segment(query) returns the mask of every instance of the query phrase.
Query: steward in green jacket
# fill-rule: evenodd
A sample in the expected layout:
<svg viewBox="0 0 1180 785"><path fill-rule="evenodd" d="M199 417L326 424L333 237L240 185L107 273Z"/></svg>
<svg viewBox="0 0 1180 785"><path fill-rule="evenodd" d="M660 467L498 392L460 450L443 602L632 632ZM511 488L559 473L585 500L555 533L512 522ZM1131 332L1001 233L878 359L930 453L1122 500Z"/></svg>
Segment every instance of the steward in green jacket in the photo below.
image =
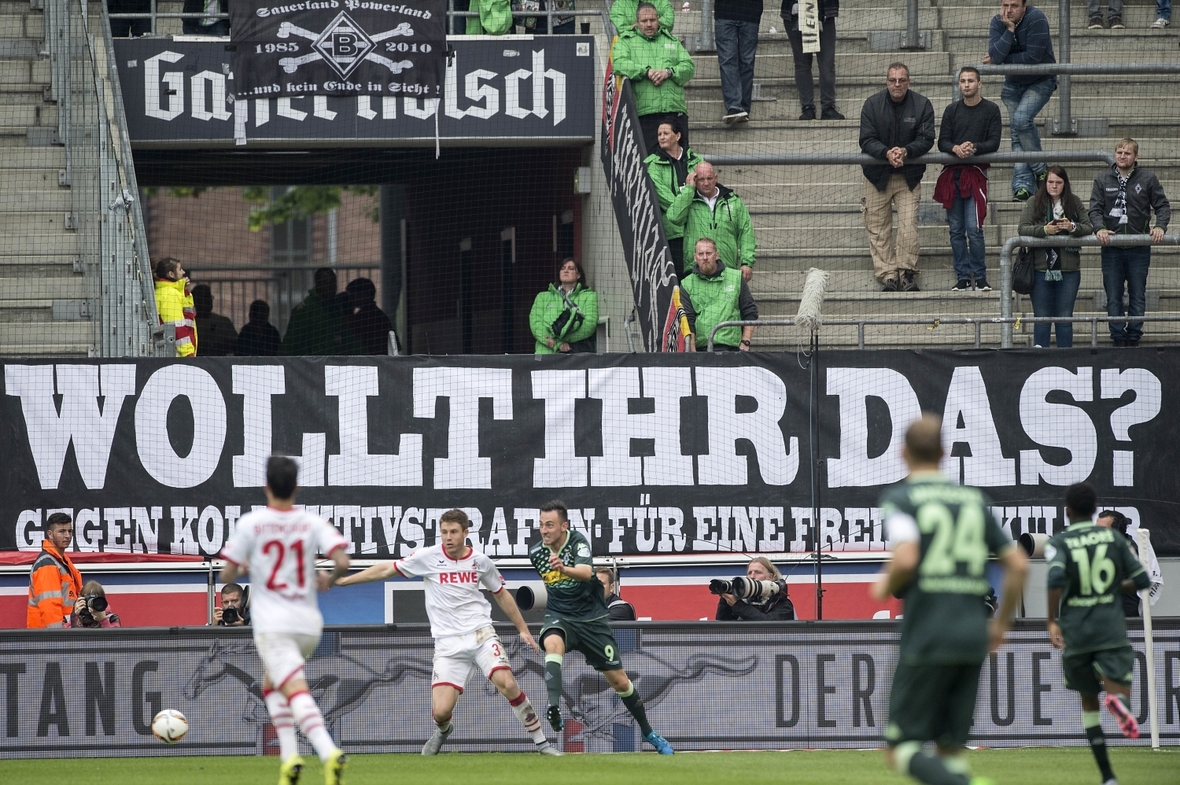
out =
<svg viewBox="0 0 1180 785"><path fill-rule="evenodd" d="M728 188L717 183L714 168L706 161L697 166L673 201L667 213L667 221L680 228L683 237L684 263L686 269L691 269L694 263L693 256L696 241L703 237L711 238L716 244L719 257L724 265L735 270L755 264L756 239L749 213L741 198ZM740 270L748 281L750 272Z"/></svg>
<svg viewBox="0 0 1180 785"><path fill-rule="evenodd" d="M638 7L640 0L615 0L610 4L609 17L619 35L628 30L632 29L636 22ZM657 11L659 23L662 28L671 32L675 22L674 11L669 0L651 0Z"/></svg>
<svg viewBox="0 0 1180 785"><path fill-rule="evenodd" d="M687 114L684 87L695 75L695 64L691 56L677 38L660 26L654 13L654 31L644 32L642 12L647 9L641 8L639 27L621 32L612 52L614 72L628 78L631 82L636 105L636 113L640 116L661 113ZM665 70L671 73L665 78L660 78Z"/></svg>
<svg viewBox="0 0 1180 785"><path fill-rule="evenodd" d="M684 225L677 225L668 220L667 213L673 201L684 185L687 177L703 160L695 151L679 145L680 134L671 123L661 123L658 130L659 148L646 158L644 162L656 193L666 237L673 252L673 258L680 269L684 262L684 251L682 247Z"/></svg>
<svg viewBox="0 0 1180 785"><path fill-rule="evenodd" d="M543 354L579 352L595 352L597 347L594 339L598 323L598 301L596 292L584 284L584 275L580 266L574 259L566 259L559 272L559 281L537 295L529 315L530 329L535 339L535 354Z"/></svg>
<svg viewBox="0 0 1180 785"><path fill-rule="evenodd" d="M758 319L757 306L741 273L737 269L725 267L718 259L715 243L708 238L701 238L695 245L696 270L682 282L682 302L694 339L696 351L707 351L709 335L715 325L725 321L750 321ZM754 330L753 326L721 328L714 337L714 350L749 351Z"/></svg>

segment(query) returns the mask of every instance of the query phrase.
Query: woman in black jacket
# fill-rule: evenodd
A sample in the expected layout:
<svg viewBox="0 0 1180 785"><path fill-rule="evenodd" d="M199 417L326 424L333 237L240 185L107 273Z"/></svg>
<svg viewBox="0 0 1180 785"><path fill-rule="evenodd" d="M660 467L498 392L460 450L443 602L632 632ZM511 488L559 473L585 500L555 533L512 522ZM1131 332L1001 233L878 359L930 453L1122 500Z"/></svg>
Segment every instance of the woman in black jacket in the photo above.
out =
<svg viewBox="0 0 1180 785"><path fill-rule="evenodd" d="M750 620L755 621L766 621L795 620L794 606L787 595L786 584L778 568L765 557L760 556L754 558L747 567L746 578L755 581L773 581L781 584L781 590L764 600L742 600L729 593L720 594L715 620L720 621Z"/></svg>

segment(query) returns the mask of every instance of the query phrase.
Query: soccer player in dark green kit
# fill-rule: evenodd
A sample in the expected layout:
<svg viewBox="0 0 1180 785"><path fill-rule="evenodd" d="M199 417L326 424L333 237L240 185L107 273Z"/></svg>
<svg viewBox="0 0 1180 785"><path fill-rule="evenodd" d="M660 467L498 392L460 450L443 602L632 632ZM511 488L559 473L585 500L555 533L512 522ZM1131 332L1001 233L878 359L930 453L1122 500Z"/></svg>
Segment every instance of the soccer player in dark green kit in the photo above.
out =
<svg viewBox="0 0 1180 785"><path fill-rule="evenodd" d="M1100 718L1099 691L1106 691L1105 705L1117 719L1124 737L1138 738L1138 724L1128 706L1134 659L1134 654L1128 639L1120 593L1149 588L1151 578L1117 531L1095 525L1096 493L1088 483L1070 485L1065 494L1067 529L1051 538L1044 548L1049 567L1047 627L1052 644L1062 651L1062 664L1066 687L1080 693L1085 733L1105 785L1118 785L1110 764Z"/></svg>
<svg viewBox="0 0 1180 785"><path fill-rule="evenodd" d="M588 664L603 675L635 719L644 738L662 755L674 754L671 745L650 727L642 699L623 669L614 635L607 623L609 613L604 598L603 588L593 571L590 545L582 533L570 530L567 508L560 501L551 501L540 508L539 523L541 540L530 547L528 557L544 581L547 593L547 605L540 637L545 653L545 677L549 704L546 715L554 731L562 731L563 725L560 707L562 692L562 657L568 649L582 652Z"/></svg>
<svg viewBox="0 0 1180 785"><path fill-rule="evenodd" d="M908 428L902 455L910 473L905 481L888 489L879 504L893 555L871 591L880 602L895 594L905 598L899 657L893 679L886 736L888 761L896 770L929 785L961 785L989 782L981 777L972 779L962 753L972 723L981 666L989 650L999 648L1019 598L1027 570L1027 559L997 525L989 509L990 502L978 489L951 484L939 471L943 455L940 418L927 413ZM990 590L984 574L989 554L995 554L1004 570L1000 608L989 624L984 598ZM922 749L926 741L936 741L937 756Z"/></svg>

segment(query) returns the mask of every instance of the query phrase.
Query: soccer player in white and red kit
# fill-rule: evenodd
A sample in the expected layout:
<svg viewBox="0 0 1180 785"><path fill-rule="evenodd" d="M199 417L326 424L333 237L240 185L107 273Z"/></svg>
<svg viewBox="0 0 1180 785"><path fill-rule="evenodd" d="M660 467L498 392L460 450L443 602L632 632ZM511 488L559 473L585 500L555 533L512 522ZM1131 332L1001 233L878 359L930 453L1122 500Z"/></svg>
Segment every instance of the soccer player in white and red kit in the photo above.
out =
<svg viewBox="0 0 1180 785"><path fill-rule="evenodd" d="M324 623L317 602L317 591L326 591L348 571L347 543L337 530L320 517L294 507L298 468L291 458L271 457L267 464L267 508L243 515L220 555L228 562L219 575L223 583L233 582L249 570L252 575L253 636L265 669L263 695L280 743L280 785L297 785L304 763L298 751L294 727L296 722L324 764L326 785L339 785L347 758L325 729L322 714L310 693L303 665L319 643ZM324 553L335 562L331 574L316 572L316 554Z"/></svg>
<svg viewBox="0 0 1180 785"><path fill-rule="evenodd" d="M440 543L417 550L408 557L391 563L375 565L338 581L339 585L383 580L399 575L409 578L422 577L425 585L425 603L435 643L432 683L432 714L437 728L422 749L422 755L435 755L453 730L452 716L455 705L474 669L478 668L507 700L542 754L557 755L562 754L547 741L534 708L517 683L501 642L492 625L491 606L479 588L486 588L515 626L523 640L536 651L540 651L502 577L490 558L466 544L470 522L463 510L451 509L439 518Z"/></svg>

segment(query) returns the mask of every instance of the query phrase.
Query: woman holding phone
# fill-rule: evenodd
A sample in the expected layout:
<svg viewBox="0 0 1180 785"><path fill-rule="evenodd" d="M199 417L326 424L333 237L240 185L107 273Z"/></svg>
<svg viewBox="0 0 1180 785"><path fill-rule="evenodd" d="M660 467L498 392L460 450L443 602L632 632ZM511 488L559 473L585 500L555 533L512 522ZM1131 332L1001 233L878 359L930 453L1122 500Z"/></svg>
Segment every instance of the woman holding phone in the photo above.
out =
<svg viewBox="0 0 1180 785"><path fill-rule="evenodd" d="M1083 237L1093 232L1084 204L1072 192L1066 170L1061 165L1050 165L1034 197L1026 203L1020 219L1019 232L1022 236L1049 237L1064 235ZM1031 299L1035 317L1072 317L1080 282L1080 247L1059 247L1033 248L1036 272ZM1056 344L1059 349L1072 347L1073 325L1069 320L1052 323L1034 324L1034 343L1037 348L1049 348L1050 333L1055 323Z"/></svg>

